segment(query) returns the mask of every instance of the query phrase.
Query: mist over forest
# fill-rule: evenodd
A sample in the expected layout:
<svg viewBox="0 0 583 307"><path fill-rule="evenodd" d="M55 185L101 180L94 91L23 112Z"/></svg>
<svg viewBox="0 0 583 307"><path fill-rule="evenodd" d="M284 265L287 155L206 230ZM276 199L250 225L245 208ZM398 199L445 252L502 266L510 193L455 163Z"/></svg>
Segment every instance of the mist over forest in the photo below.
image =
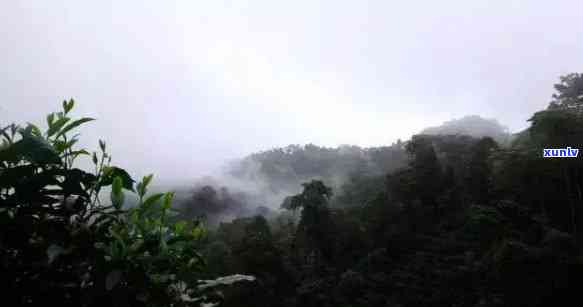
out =
<svg viewBox="0 0 583 307"><path fill-rule="evenodd" d="M15 0L0 4L0 286L3 306L126 307L435 307L578 306L583 299L580 288L583 283L583 81L582 3L563 1L315 1L41 1Z"/></svg>
<svg viewBox="0 0 583 307"><path fill-rule="evenodd" d="M320 180L334 189L335 193L330 206L339 208L364 205L371 196L382 189L384 175L405 167L409 162L409 157L406 151L407 140L399 140L387 146L362 148L354 145L343 145L333 148L317 146L313 144L301 145L291 145L281 148L275 148L252 154L226 164L219 176L200 178L190 187L170 188L177 191L177 205L191 216L205 217L212 226L221 221L228 221L238 217L252 216L262 212L269 214L280 210L281 205L286 197L300 192L302 183L314 180ZM508 143L512 137L507 128L503 126L495 120L484 119L474 115L448 121L439 126L423 129L420 134L439 136L462 136L476 138L490 137L501 143ZM438 147L438 155L442 153Z"/></svg>

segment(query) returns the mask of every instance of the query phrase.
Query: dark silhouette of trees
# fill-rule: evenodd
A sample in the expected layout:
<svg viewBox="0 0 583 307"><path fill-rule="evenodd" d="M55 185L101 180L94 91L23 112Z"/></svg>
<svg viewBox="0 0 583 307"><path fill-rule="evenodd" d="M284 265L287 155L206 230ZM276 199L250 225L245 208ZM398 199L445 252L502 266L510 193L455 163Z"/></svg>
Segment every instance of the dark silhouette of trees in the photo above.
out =
<svg viewBox="0 0 583 307"><path fill-rule="evenodd" d="M470 198L475 202L483 205L487 204L491 198L492 184L492 164L490 157L494 150L498 148L497 143L491 138L486 137L481 139L474 145L473 145L469 163L468 164L468 170L467 185Z"/></svg>
<svg viewBox="0 0 583 307"><path fill-rule="evenodd" d="M580 114L582 79L580 73L562 77L549 108L532 115L530 128L512 136L464 135L454 131L476 131L459 126L463 121L454 121L441 133L434 128L431 134L414 135L411 140L391 145L389 150L362 150L347 145L338 151L312 146L296 146L255 155L257 163L271 165L273 172L264 178L292 175L296 183L304 176L318 178L304 184L302 192L287 198L282 205L286 213L253 226L261 230L268 223L277 243L269 247L277 250L292 286L280 292L283 306L555 306L578 300L577 284L583 281L580 240L581 194L583 179L580 158L544 159L543 148L581 147L583 120ZM330 165L342 165L346 175L334 198L326 182L334 182ZM358 155L365 156L367 161L357 159ZM383 169L382 174L369 168ZM386 162L395 158L399 163Z"/></svg>
<svg viewBox="0 0 583 307"><path fill-rule="evenodd" d="M287 209L294 210L301 210L301 216L295 236L295 241L294 245L299 249L299 256L303 258L303 262L311 267L320 268L323 261L330 261L333 255L334 241L333 226L328 202L332 194L332 189L324 185L322 181L315 180L303 184L304 189L301 193L287 199L282 206Z"/></svg>
<svg viewBox="0 0 583 307"><path fill-rule="evenodd" d="M413 155L410 165L412 169L413 178L416 190L419 196L420 201L424 206L433 208L436 215L439 213L439 204L437 199L442 189L443 172L431 140L422 136L415 136L407 146L408 152Z"/></svg>

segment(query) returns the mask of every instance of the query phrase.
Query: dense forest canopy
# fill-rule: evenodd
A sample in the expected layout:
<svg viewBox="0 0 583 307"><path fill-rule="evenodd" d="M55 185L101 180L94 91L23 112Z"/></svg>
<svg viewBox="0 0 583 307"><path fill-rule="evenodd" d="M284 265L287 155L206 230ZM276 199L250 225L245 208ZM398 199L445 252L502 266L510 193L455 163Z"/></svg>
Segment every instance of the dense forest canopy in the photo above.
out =
<svg viewBox="0 0 583 307"><path fill-rule="evenodd" d="M258 287L242 288L228 294L225 305L232 306L550 306L565 304L577 296L574 286L583 280L583 265L580 261L582 183L581 157L560 160L543 158L543 148L581 147L583 120L579 112L582 102L580 74L572 74L561 78L549 107L534 114L530 120L531 126L513 137L495 121L470 116L428 129L410 139L379 148L298 146L270 150L246 157L232 168L232 176L263 185L262 189L273 193L291 191L283 200L279 212L269 209L260 214L222 222L212 234L204 254L212 258L214 274L245 271L254 274L262 282ZM251 244L248 237L258 240Z"/></svg>
<svg viewBox="0 0 583 307"><path fill-rule="evenodd" d="M239 160L231 162L226 169L223 178L208 178L197 184L193 192L182 192L184 200L180 202L191 215L207 216L211 224L216 224L219 219L253 214L258 206L270 209L276 209L286 196L300 192L301 184L313 179L321 180L333 188L336 192L331 205L335 207L361 206L383 188L384 176L406 166L410 158L406 148L407 142L399 140L386 146L363 148L358 146L344 145L333 148L321 147L313 144L303 145L292 145L252 154ZM508 141L510 136L506 129L494 120L487 120L477 116L468 116L461 119L447 122L440 126L423 130L422 134L445 137L434 139L441 159L448 159L450 165L456 164L457 157L455 151L461 151L482 137L490 137L500 142ZM202 209L209 206L208 201L203 200L199 201L200 205L194 206L197 202L189 197L204 194L204 189L221 191L222 201L216 200L212 208ZM236 193L238 197L232 197L227 193Z"/></svg>

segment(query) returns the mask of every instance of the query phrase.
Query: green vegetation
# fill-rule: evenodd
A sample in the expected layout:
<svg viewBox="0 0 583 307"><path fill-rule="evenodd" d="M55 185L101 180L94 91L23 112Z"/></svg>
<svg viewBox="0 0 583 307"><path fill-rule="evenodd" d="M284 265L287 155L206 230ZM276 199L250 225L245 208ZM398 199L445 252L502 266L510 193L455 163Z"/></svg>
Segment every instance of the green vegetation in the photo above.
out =
<svg viewBox="0 0 583 307"><path fill-rule="evenodd" d="M246 158L232 168L231 176L260 186L254 193L266 192L274 199L280 196L281 207L268 209L266 199L232 188L200 185L178 206L172 207L173 193L147 194L153 176L146 176L138 183L123 169L112 164L104 141L96 153L73 147L79 138L70 134L92 118L71 119L72 101L64 102L62 112L48 115L46 132L31 124L23 128L12 125L1 130L0 167L0 253L2 285L7 291L8 305L57 304L71 306L193 306L219 302L224 306L564 306L578 300L578 287L583 281L582 243L583 235L583 158L543 159L542 148L581 147L583 138L583 74L572 74L562 78L548 108L532 115L530 128L499 143L495 135L465 135L449 131L465 131L460 122L384 147L363 149L356 147L323 148L313 145L295 146L259 153ZM92 158L95 168L92 173L74 167L76 159L86 156ZM136 193L137 204L128 206L125 193ZM217 227L206 229L201 224L206 220Z"/></svg>
<svg viewBox="0 0 583 307"><path fill-rule="evenodd" d="M2 286L5 291L4 301L10 306L29 305L102 306L187 306L218 301L216 287L251 277L235 276L226 279L200 280L206 262L198 252L206 232L198 221L169 222L173 193L148 195L148 188L154 176L146 176L137 184L125 170L112 165L105 142L99 141L100 151L91 153L84 149L75 149L79 134L70 136L76 128L93 120L89 118L73 119L70 114L74 106L74 100L63 102L63 112L48 114L47 128L44 134L38 126L30 124L23 128L11 125L1 130L2 144L0 151L0 250ZM82 156L91 157L95 167L93 174L74 167L75 161ZM139 199L137 206L129 208L123 206L126 192L136 192ZM110 188L110 203L102 202L100 197L105 188Z"/></svg>

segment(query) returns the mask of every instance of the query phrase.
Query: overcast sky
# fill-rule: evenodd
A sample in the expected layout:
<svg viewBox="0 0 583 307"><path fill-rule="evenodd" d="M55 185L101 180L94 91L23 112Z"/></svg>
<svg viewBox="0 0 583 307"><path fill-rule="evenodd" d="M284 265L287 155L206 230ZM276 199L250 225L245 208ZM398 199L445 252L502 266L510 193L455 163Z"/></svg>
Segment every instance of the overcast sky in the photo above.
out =
<svg viewBox="0 0 583 307"><path fill-rule="evenodd" d="M95 148L99 137L108 140L116 163L140 175L155 171L164 181L190 178L210 172L226 160L275 146L310 143L322 145L354 144L366 146L386 144L447 120L471 114L497 119L513 131L525 128L532 113L546 106L559 75L583 70L583 1L387 1L193 1L12 1L0 4L0 125L9 122L42 121L47 112L58 109L62 100L73 96L78 102L77 114L100 119L83 130L85 141Z"/></svg>

